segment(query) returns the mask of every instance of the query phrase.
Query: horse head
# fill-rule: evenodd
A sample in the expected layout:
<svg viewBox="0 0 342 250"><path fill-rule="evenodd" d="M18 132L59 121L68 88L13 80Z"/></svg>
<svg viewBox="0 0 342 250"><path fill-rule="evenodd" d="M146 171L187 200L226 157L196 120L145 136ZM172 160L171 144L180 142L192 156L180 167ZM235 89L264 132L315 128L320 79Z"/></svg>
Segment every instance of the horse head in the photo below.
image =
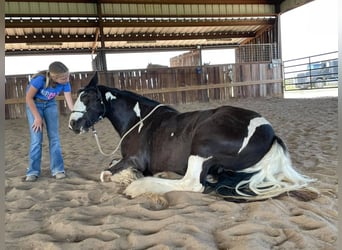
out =
<svg viewBox="0 0 342 250"><path fill-rule="evenodd" d="M98 83L98 76L96 72L88 84L88 85L78 91L78 96L76 101L74 105L74 109L71 114L69 120L69 128L76 133L83 133L88 131L93 125L104 117L106 111L102 96L97 85Z"/></svg>

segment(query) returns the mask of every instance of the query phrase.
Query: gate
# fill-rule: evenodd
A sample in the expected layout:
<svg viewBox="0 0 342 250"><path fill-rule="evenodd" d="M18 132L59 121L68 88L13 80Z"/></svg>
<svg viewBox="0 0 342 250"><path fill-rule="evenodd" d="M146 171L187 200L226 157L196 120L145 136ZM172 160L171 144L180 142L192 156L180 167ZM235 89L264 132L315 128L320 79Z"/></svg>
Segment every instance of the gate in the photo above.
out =
<svg viewBox="0 0 342 250"><path fill-rule="evenodd" d="M283 62L284 68L284 87L285 91L308 89L334 88L338 87L338 52L332 52L323 54L285 61Z"/></svg>

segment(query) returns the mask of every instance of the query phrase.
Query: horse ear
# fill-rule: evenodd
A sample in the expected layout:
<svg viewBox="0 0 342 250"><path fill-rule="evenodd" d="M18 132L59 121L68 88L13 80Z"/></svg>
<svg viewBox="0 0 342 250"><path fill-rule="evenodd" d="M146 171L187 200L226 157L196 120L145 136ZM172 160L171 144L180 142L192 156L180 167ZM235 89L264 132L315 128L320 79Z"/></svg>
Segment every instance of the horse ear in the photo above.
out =
<svg viewBox="0 0 342 250"><path fill-rule="evenodd" d="M98 73L97 70L88 84L88 86L91 86L96 87L96 86L98 83Z"/></svg>

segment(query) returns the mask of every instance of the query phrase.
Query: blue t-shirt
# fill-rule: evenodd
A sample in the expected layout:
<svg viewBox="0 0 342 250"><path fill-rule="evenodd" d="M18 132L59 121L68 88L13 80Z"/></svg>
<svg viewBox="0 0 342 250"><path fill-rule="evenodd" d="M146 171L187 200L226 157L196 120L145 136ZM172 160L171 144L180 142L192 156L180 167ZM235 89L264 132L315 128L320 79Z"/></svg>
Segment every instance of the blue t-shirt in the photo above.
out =
<svg viewBox="0 0 342 250"><path fill-rule="evenodd" d="M45 76L39 75L32 79L31 79L30 83L27 88L27 92L31 85L35 87L38 91L34 97L34 98L38 98L44 100L51 100L53 99L63 91L64 92L71 92L71 87L70 82L65 83L67 84L62 84L56 83L55 87L47 86L49 87L45 88L46 80Z"/></svg>

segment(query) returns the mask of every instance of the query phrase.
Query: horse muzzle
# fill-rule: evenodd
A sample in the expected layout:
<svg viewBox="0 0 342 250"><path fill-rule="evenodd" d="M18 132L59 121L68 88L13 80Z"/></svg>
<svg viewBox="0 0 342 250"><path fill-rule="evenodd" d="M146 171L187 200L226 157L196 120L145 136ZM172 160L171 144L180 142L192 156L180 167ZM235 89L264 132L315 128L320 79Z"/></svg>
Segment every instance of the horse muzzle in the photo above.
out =
<svg viewBox="0 0 342 250"><path fill-rule="evenodd" d="M69 122L69 126L68 126L70 130L74 131L76 134L80 134L88 132L89 128L86 128L85 126L85 122L83 122L79 120L70 120Z"/></svg>

